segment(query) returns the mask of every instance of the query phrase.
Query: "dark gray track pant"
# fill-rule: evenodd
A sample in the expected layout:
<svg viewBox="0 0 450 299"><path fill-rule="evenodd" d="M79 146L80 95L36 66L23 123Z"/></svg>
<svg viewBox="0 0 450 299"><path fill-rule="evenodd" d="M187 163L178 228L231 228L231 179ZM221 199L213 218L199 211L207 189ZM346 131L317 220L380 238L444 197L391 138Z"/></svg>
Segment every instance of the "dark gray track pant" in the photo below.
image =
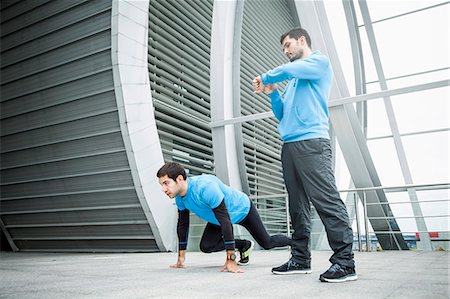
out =
<svg viewBox="0 0 450 299"><path fill-rule="evenodd" d="M354 267L353 253L352 251L353 235L345 205L341 199L336 187L332 166L332 157L330 140L319 138L283 144L281 156L285 183L288 191L290 215L294 231L292 235L292 258L298 263L305 266L310 266L311 262L310 243L311 219L310 202L314 205L325 227L329 244L334 252L329 262L347 266Z"/></svg>

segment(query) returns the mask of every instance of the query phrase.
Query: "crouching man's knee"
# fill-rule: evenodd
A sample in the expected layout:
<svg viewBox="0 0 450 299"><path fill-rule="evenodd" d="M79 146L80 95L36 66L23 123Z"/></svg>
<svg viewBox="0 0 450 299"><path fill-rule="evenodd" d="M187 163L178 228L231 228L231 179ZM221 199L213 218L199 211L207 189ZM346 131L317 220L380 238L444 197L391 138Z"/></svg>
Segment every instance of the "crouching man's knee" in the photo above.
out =
<svg viewBox="0 0 450 299"><path fill-rule="evenodd" d="M213 252L213 248L212 247L207 245L208 244L200 243L200 248L201 252L206 253L211 253Z"/></svg>
<svg viewBox="0 0 450 299"><path fill-rule="evenodd" d="M275 247L274 246L272 243L264 243L259 245L265 250L269 250Z"/></svg>

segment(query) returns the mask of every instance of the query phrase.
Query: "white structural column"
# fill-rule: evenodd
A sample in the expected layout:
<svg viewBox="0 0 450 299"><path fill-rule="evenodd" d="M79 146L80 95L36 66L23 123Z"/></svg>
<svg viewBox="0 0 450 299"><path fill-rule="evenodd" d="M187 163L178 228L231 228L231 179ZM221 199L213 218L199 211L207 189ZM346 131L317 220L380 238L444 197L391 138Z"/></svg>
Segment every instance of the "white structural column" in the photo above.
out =
<svg viewBox="0 0 450 299"><path fill-rule="evenodd" d="M237 78L239 81L239 73L233 73L240 70L232 65L237 60L235 55L239 55L240 46L240 41L236 32L236 21L236 13L241 4L235 0L230 1L215 1L214 3L211 39L210 69L211 115L211 122L223 121L234 117L233 110L233 97L236 86L233 82ZM223 182L242 191L242 186L239 173L238 160L235 135L236 131L234 125L226 125L224 126L212 127L212 136L214 157L216 174Z"/></svg>
<svg viewBox="0 0 450 299"><path fill-rule="evenodd" d="M115 91L119 112L120 125L136 191L143 210L150 225L160 251L171 250L176 250L176 209L174 205L161 190L156 174L157 170L162 166L164 162L156 125L150 87L147 58L148 36L148 17L149 1L112 1L112 60Z"/></svg>

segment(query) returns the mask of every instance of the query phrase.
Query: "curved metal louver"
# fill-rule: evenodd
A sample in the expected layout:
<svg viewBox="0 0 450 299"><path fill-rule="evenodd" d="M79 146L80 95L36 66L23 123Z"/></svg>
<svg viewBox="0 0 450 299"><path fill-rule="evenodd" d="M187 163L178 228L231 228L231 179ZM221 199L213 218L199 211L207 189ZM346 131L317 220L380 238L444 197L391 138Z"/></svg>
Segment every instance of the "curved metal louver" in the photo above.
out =
<svg viewBox="0 0 450 299"><path fill-rule="evenodd" d="M212 142L212 135L209 127L210 117L210 87L209 79L210 47L213 1L191 0L187 1L165 0L151 0L150 4L149 21L149 72L157 126L165 161L175 161L184 165L190 174L214 173Z"/></svg>
<svg viewBox="0 0 450 299"><path fill-rule="evenodd" d="M240 79L241 91L240 97L241 105L241 115L249 115L271 110L270 99L266 96L254 95L251 86L251 80L258 74L264 73L276 66L287 62L279 47L279 36L295 26L291 11L286 1L273 1L245 0L242 29L241 52L241 75ZM242 128L245 167L251 196L256 204L263 220L269 232L287 232L286 198L282 195L285 191L280 156L282 142L277 131L278 121L273 117L265 119L243 123ZM283 84L278 87L284 88Z"/></svg>
<svg viewBox="0 0 450 299"><path fill-rule="evenodd" d="M20 251L159 251L154 236L138 199L133 181L120 127L114 88L111 54L111 0L75 1L39 1L1 1L1 24L0 65L2 74L0 107L1 135L1 180L0 225Z"/></svg>

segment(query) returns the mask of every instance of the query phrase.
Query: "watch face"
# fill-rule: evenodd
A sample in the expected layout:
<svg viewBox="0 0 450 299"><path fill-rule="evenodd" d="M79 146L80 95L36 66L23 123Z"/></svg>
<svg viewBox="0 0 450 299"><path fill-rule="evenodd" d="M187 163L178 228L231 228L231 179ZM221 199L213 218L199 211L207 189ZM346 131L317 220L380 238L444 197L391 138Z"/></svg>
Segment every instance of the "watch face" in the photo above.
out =
<svg viewBox="0 0 450 299"><path fill-rule="evenodd" d="M234 261L236 259L236 255L234 254L232 254L228 256L229 260L230 260Z"/></svg>

